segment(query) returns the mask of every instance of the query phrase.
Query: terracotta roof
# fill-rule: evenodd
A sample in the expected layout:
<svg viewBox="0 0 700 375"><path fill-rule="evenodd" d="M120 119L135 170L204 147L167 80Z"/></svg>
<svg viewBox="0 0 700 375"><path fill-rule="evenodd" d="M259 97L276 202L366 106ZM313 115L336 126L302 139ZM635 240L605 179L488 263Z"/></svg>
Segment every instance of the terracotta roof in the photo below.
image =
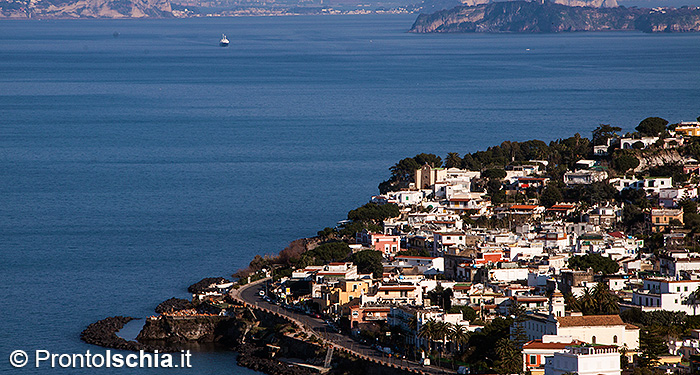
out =
<svg viewBox="0 0 700 375"><path fill-rule="evenodd" d="M415 259L431 259L429 260L436 259L437 258L432 257L416 256L402 255L398 255L394 258Z"/></svg>
<svg viewBox="0 0 700 375"><path fill-rule="evenodd" d="M560 327L568 327L591 326L604 326L625 325L619 315L591 315L587 316L572 316L558 317L557 319Z"/></svg>
<svg viewBox="0 0 700 375"><path fill-rule="evenodd" d="M576 207L576 205L574 204L556 204L551 207L551 208L566 209L571 209Z"/></svg>
<svg viewBox="0 0 700 375"><path fill-rule="evenodd" d="M625 326L626 329L641 329L637 326L632 324L626 323Z"/></svg>
<svg viewBox="0 0 700 375"><path fill-rule="evenodd" d="M380 286L378 290L383 291L394 291L411 290L415 290L415 286Z"/></svg>
<svg viewBox="0 0 700 375"><path fill-rule="evenodd" d="M509 297L518 301L529 302L545 302L549 300L545 297L525 296L514 296L516 297Z"/></svg>
<svg viewBox="0 0 700 375"><path fill-rule="evenodd" d="M518 209L529 210L533 210L539 206L536 205L514 205L509 208L511 209Z"/></svg>
<svg viewBox="0 0 700 375"><path fill-rule="evenodd" d="M584 344L583 342L578 340L574 340L568 343L543 343L541 339L539 340L533 340L523 345L523 350L528 349L563 349L567 346Z"/></svg>

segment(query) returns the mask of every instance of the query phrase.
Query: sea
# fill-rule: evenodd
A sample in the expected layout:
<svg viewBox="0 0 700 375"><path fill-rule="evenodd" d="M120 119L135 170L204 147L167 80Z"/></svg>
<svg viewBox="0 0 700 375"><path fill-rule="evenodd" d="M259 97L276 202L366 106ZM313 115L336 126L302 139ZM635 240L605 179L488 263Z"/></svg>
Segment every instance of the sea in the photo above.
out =
<svg viewBox="0 0 700 375"><path fill-rule="evenodd" d="M159 302L172 297L188 298L186 287L206 276L229 276L257 254L276 254L294 239L308 236L345 218L348 211L367 202L398 160L421 153L473 152L509 140L541 139L547 141L579 134L586 136L600 124L612 124L630 132L644 117L659 116L674 122L694 120L700 113L700 34L645 34L637 32L542 34L407 34L416 15L216 18L149 20L29 20L0 22L0 372L23 374L46 373L253 374L235 364L235 352L195 350L188 369L60 369L45 361L34 367L37 349L56 354L105 353L105 349L81 343L79 334L88 324L109 316L148 317ZM14 350L27 351L30 361L24 368L12 368L9 359ZM217 46L223 32L232 41L228 49Z"/></svg>

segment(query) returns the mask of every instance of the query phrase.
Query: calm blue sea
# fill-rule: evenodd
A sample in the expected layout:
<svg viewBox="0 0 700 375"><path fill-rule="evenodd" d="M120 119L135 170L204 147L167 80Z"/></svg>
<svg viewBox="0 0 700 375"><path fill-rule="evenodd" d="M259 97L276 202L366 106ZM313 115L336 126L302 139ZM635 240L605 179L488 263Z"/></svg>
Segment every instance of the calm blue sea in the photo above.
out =
<svg viewBox="0 0 700 375"><path fill-rule="evenodd" d="M293 239L309 235L344 218L347 211L367 201L395 161L419 153L471 152L506 140L553 139L579 133L586 135L601 122L631 129L646 116L662 116L672 121L693 120L700 114L700 35L647 35L639 33L585 33L554 35L418 35L406 33L415 16L330 16L324 17L143 20L0 21L0 373L66 372L53 369L11 368L7 359L11 351L45 349L57 353L104 352L79 341L80 330L92 322L111 315L148 316L163 299L188 296L184 288L203 277L232 274L256 254L275 254ZM100 370L104 373L251 374L235 366L234 353L195 353L191 370ZM222 32L233 42L228 49L216 46Z"/></svg>

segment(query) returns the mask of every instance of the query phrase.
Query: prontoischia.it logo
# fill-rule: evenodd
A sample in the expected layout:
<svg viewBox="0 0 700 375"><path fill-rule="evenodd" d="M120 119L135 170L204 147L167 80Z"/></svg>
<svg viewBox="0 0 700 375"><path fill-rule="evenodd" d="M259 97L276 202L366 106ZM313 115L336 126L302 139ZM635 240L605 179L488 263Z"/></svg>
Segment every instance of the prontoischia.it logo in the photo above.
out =
<svg viewBox="0 0 700 375"><path fill-rule="evenodd" d="M160 353L156 350L152 353L146 352L142 350L137 353L125 354L117 353L107 350L103 353L92 353L89 349L84 353L53 353L47 350L38 350L28 353L22 350L14 350L9 357L9 361L12 366L17 368L24 367L32 362L34 367L69 368L191 368L190 358L191 354L189 350L183 350L178 353ZM29 358L32 353L34 358Z"/></svg>

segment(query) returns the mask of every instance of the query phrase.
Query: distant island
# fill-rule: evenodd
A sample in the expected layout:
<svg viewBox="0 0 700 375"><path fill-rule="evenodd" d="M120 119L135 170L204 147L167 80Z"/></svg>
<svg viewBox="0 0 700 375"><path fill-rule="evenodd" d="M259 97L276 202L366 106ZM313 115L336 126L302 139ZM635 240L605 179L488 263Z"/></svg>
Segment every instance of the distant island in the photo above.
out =
<svg viewBox="0 0 700 375"><path fill-rule="evenodd" d="M625 31L636 30L650 33L655 32L700 32L700 8L692 7L654 9L615 7L602 8L570 6L547 2L512 1L514 2L498 2L469 6L461 6L428 14L420 14L409 31L416 33L459 33L474 32L497 33L548 33L582 31Z"/></svg>
<svg viewBox="0 0 700 375"><path fill-rule="evenodd" d="M169 0L0 0L0 19L5 18L21 19L32 18L169 18L173 17L172 9Z"/></svg>

